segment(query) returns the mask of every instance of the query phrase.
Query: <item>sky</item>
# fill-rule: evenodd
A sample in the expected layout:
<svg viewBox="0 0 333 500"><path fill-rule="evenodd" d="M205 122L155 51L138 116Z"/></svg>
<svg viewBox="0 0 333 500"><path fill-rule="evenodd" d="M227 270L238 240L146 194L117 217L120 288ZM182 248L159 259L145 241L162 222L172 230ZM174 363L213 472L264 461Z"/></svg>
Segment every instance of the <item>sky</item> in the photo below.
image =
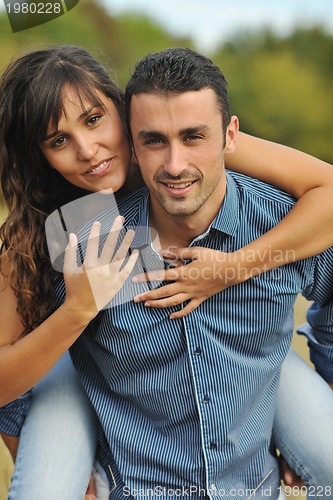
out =
<svg viewBox="0 0 333 500"><path fill-rule="evenodd" d="M277 34L286 35L296 26L307 26L320 23L327 28L329 32L333 34L333 0L327 0L179 0L100 0L111 14L117 15L129 10L143 13L158 21L172 33L183 36L190 35L200 50L213 50L216 45L238 31L248 29L254 30L264 26L272 27Z"/></svg>
<svg viewBox="0 0 333 500"><path fill-rule="evenodd" d="M265 27L269 27L282 36L287 35L296 26L311 26L315 24L320 24L327 28L329 33L333 34L333 0L99 0L111 15L117 15L128 11L142 13L157 21L171 33L180 36L190 36L196 44L198 50L213 50L219 43L244 30L255 30ZM0 0L0 11L4 9L4 0ZM33 3L37 0L20 0Z"/></svg>

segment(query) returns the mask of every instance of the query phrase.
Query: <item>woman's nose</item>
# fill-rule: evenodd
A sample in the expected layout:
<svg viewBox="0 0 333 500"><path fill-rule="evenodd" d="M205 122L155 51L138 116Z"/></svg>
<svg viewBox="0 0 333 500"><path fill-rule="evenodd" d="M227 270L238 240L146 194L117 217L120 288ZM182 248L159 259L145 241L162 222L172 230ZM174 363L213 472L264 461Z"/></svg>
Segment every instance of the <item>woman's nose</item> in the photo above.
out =
<svg viewBox="0 0 333 500"><path fill-rule="evenodd" d="M81 136L77 141L77 147L78 155L79 159L84 161L93 159L94 158L98 150L98 146L97 142L85 136Z"/></svg>

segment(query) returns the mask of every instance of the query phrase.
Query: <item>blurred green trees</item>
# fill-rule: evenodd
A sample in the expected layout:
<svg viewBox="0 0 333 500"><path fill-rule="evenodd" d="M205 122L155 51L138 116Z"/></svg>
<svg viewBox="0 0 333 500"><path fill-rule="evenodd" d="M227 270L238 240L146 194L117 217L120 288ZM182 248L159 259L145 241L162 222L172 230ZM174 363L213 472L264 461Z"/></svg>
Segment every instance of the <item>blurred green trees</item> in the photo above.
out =
<svg viewBox="0 0 333 500"><path fill-rule="evenodd" d="M224 72L229 83L229 90L232 112L239 116L242 130L246 132L295 147L333 163L333 144L331 128L331 113L333 107L333 36L318 27L304 29L299 27L289 36L282 39L268 30L254 33L239 33L208 55ZM119 83L124 86L135 61L149 52L172 46L195 46L189 38L175 38L154 20L134 12L113 18L96 0L81 0L77 6L65 15L39 27L13 34L5 12L0 13L0 71L4 68L12 57L27 51L55 44L76 44L84 47L105 64Z"/></svg>
<svg viewBox="0 0 333 500"><path fill-rule="evenodd" d="M233 112L239 116L242 130L263 137L298 148L333 163L333 140L330 120L333 107L333 37L317 27L308 30L298 29L287 38L281 39L266 31L255 34L244 34L235 38L219 48L214 56L214 61L224 72L229 83L229 94Z"/></svg>

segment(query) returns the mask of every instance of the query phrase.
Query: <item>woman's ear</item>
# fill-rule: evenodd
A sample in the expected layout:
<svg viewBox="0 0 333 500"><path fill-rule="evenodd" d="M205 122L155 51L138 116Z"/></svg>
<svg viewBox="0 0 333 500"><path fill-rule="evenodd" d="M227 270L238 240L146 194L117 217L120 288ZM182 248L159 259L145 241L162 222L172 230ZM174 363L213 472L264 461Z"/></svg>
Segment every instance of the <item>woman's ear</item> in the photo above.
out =
<svg viewBox="0 0 333 500"><path fill-rule="evenodd" d="M236 142L239 129L239 121L237 116L233 115L230 120L230 122L227 128L226 133L226 144L224 150L224 152L230 154L234 152L236 148Z"/></svg>

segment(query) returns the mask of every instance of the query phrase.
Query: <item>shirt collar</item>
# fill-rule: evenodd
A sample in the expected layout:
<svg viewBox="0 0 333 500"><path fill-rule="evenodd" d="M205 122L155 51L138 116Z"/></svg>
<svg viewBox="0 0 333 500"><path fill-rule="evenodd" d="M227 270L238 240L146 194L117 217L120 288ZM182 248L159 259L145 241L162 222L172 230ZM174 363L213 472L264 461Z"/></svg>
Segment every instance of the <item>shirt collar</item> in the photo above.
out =
<svg viewBox="0 0 333 500"><path fill-rule="evenodd" d="M211 228L232 236L235 234L239 223L239 197L237 188L234 180L226 171L226 193L220 209L217 215L205 233L206 234ZM133 248L141 248L151 244L151 238L149 224L149 192L147 187L143 192L138 208L138 225L135 229L135 236L132 245Z"/></svg>
<svg viewBox="0 0 333 500"><path fill-rule="evenodd" d="M137 227L132 227L135 231L135 235L131 246L134 248L140 249L147 246L151 244L151 237L149 223L149 192L146 187L144 190L137 208L138 212L137 223Z"/></svg>
<svg viewBox="0 0 333 500"><path fill-rule="evenodd" d="M212 222L211 227L219 231L229 235L234 236L237 230L239 222L239 195L237 187L235 181L231 176L226 170L226 193L220 209L216 217Z"/></svg>

